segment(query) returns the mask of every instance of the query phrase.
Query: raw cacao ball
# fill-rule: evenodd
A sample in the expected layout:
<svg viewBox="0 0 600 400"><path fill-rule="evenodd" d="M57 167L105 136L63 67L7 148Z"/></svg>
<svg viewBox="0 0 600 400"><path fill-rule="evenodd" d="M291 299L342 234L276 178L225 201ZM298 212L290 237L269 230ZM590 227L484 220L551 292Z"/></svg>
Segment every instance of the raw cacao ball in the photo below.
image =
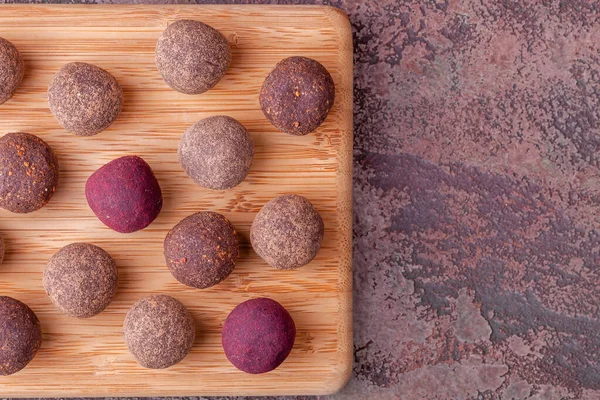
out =
<svg viewBox="0 0 600 400"><path fill-rule="evenodd" d="M289 194L275 197L263 207L256 216L251 227L250 238L252 246L256 253L265 260L268 264L277 268L286 270L299 268L307 264L315 257L321 246L324 234L324 225L321 216L307 198L293 194Z"/></svg>
<svg viewBox="0 0 600 400"><path fill-rule="evenodd" d="M183 304L170 296L162 295L153 295L140 299L127 313L124 324L124 335L127 346L130 352L142 367L154 369L164 369L180 362L191 350L195 337L195 325L191 315Z"/></svg>
<svg viewBox="0 0 600 400"><path fill-rule="evenodd" d="M43 285L53 304L62 312L70 316L78 318L87 318L97 315L107 307L115 295L117 288L118 274L115 262L109 254L100 247L87 243L74 243L64 247L52 256L47 265L43 277Z"/></svg>

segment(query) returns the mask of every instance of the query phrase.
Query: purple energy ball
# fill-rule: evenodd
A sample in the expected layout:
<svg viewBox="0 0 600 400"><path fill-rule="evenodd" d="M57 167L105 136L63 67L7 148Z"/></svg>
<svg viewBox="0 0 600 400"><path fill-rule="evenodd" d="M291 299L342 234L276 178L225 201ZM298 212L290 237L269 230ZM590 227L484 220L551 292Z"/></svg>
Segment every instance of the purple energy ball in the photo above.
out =
<svg viewBox="0 0 600 400"><path fill-rule="evenodd" d="M126 156L114 160L103 166L93 173L87 181L85 191L88 204L99 220L112 229L121 233L131 233L143 229L152 223L159 214L163 203L162 194L159 184L150 166L141 158L137 156Z"/></svg>
<svg viewBox="0 0 600 400"><path fill-rule="evenodd" d="M295 340L296 332L295 322L285 308L277 302L268 298L257 298L242 303L235 307L224 323L222 333L222 345L227 358L236 368L247 373L254 374L266 373L275 369L285 360L291 351Z"/></svg>

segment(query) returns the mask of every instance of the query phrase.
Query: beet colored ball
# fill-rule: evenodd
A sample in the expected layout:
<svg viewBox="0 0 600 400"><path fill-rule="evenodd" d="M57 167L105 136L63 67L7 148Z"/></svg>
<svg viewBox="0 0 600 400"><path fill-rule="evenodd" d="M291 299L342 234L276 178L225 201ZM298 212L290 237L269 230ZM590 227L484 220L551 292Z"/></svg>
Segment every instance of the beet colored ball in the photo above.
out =
<svg viewBox="0 0 600 400"><path fill-rule="evenodd" d="M334 103L335 91L334 81L325 67L315 60L304 57L290 57L280 62L266 78L261 89L259 99L264 114L275 127L284 132L294 135L305 135L317 129L325 120Z"/></svg>
<svg viewBox="0 0 600 400"><path fill-rule="evenodd" d="M227 39L217 30L199 21L191 20L179 20L169 25L158 40L156 50L156 65L165 82L174 89L185 94L200 94L214 87L225 74L231 62L231 50Z"/></svg>
<svg viewBox="0 0 600 400"><path fill-rule="evenodd" d="M239 304L228 316L223 326L222 335L222 345L227 358L237 368L247 373L258 374L271 371L278 367L287 357L291 351L295 340L296 332L295 323L286 309L276 301L268 298L257 298Z"/></svg>
<svg viewBox="0 0 600 400"><path fill-rule="evenodd" d="M122 233L130 233L143 229L152 223L160 213L163 201L160 186L150 166L141 158L137 156L125 156L112 161L95 171L86 182L85 192L89 206L101 222L115 231Z"/></svg>
<svg viewBox="0 0 600 400"><path fill-rule="evenodd" d="M46 291L55 306L64 313L75 318L87 318L97 315L107 307L116 293L118 277L116 264L110 255L100 247L86 243L74 243L64 247L51 257L43 274L43 284Z"/></svg>
<svg viewBox="0 0 600 400"><path fill-rule="evenodd" d="M48 91L49 106L52 113L61 125L67 130L81 136L90 136L95 135L109 127L115 121L122 110L123 102L123 92L115 77L101 68L87 63L75 62L63 66L51 81Z"/></svg>
<svg viewBox="0 0 600 400"><path fill-rule="evenodd" d="M235 267L235 262L239 254L239 241L236 233L230 222L221 214L214 212L200 212L187 217L177 224L167 235L164 242L164 251L167 265L174 277L180 282L189 286L202 289L214 286L229 276Z"/></svg>
<svg viewBox="0 0 600 400"><path fill-rule="evenodd" d="M146 368L159 369L167 368L181 361L191 350L195 337L195 325L192 317L183 304L170 296L162 295L154 295L140 299L127 313L124 323L124 336L128 349L141 366Z"/></svg>
<svg viewBox="0 0 600 400"><path fill-rule="evenodd" d="M276 197L267 203L256 216L251 227L250 238L252 246L256 253L265 260L268 264L277 268L286 270L299 268L309 263L316 255L320 249L324 234L324 225L321 216L307 198L293 194L289 194Z"/></svg>
<svg viewBox="0 0 600 400"><path fill-rule="evenodd" d="M34 312L25 304L13 298L6 296L0 296L0 338L2 342L0 349L0 375L11 375L23 369L35 356L40 348L42 340L42 335L40 322Z"/></svg>
<svg viewBox="0 0 600 400"><path fill-rule="evenodd" d="M21 55L15 46L8 40L0 38L0 104L2 104L12 97L14 93L20 85L24 76L24 64Z"/></svg>
<svg viewBox="0 0 600 400"><path fill-rule="evenodd" d="M209 189L218 190L230 189L241 183L247 176L253 160L254 152L253 142L248 132L243 125L233 118L226 116L214 116L202 120L187 129L182 138L178 150L178 156L181 164L188 176L201 186Z"/></svg>
<svg viewBox="0 0 600 400"><path fill-rule="evenodd" d="M15 213L27 213L35 211L46 205L55 192L59 177L59 168L58 161L50 146L37 136L19 131L18 133L8 133L0 139L0 207Z"/></svg>

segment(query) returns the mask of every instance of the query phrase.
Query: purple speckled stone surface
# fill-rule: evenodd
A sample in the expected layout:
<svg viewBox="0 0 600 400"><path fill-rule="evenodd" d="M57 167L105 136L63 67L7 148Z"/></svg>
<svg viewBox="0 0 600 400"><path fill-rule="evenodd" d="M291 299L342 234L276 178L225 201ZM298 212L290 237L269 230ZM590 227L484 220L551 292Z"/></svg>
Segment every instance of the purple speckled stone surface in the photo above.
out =
<svg viewBox="0 0 600 400"><path fill-rule="evenodd" d="M351 17L355 43L355 134L354 189L355 362L353 378L340 393L325 399L600 399L600 89L600 3L589 0L361 0L330 1L266 1L262 3L323 3L343 8ZM229 4L262 1L222 1Z"/></svg>

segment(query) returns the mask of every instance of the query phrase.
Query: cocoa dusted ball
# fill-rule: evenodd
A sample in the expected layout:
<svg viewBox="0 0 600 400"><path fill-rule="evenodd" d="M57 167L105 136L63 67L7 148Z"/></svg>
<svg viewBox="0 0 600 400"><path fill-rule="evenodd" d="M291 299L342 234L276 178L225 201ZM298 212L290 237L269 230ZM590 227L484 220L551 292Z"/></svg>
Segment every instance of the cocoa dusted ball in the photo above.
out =
<svg viewBox="0 0 600 400"><path fill-rule="evenodd" d="M170 296L162 295L153 295L140 299L127 313L124 323L124 335L127 347L139 364L145 368L160 369L167 368L181 361L191 350L195 337L195 326L192 317L183 304Z"/></svg>
<svg viewBox="0 0 600 400"><path fill-rule="evenodd" d="M48 144L38 137L29 133L19 132L17 133L8 133L0 139L0 207L15 213L27 213L35 211L46 205L55 192L59 177L59 167L57 158Z"/></svg>
<svg viewBox="0 0 600 400"><path fill-rule="evenodd" d="M164 242L164 251L167 265L173 275L179 282L192 287L203 289L216 285L229 276L235 267L235 262L239 254L239 241L233 226L223 215L213 212L200 212L187 217L177 224L167 235Z"/></svg>
<svg viewBox="0 0 600 400"><path fill-rule="evenodd" d="M137 156L126 156L114 160L101 167L88 178L85 188L86 197L90 207L100 221L110 228L121 233L131 233L143 229L152 223L160 213L163 201L162 194L159 184L150 166L141 158Z"/></svg>
<svg viewBox="0 0 600 400"><path fill-rule="evenodd" d="M64 247L52 256L44 271L43 284L48 295L56 307L62 312L70 316L78 318L87 318L97 315L107 307L116 293L118 276L116 264L110 255L100 247L86 243L74 243Z"/></svg>
<svg viewBox="0 0 600 400"><path fill-rule="evenodd" d="M123 103L123 92L117 80L108 72L97 66L80 62L73 62L63 66L50 82L48 93L50 110L61 125L67 130L81 136L90 136L95 135L106 129L116 120L122 109Z"/></svg>
<svg viewBox="0 0 600 400"><path fill-rule="evenodd" d="M290 57L278 63L265 80L261 89L259 99L264 114L275 127L284 132L294 135L305 135L317 129L326 118L333 105L335 96L335 88L333 79L325 67L315 60L304 57Z"/></svg>
<svg viewBox="0 0 600 400"><path fill-rule="evenodd" d="M187 94L200 94L214 87L225 74L231 62L232 56L228 41L219 31L201 22L193 20L179 20L168 26L158 39L156 50L156 65L163 79L169 86L178 91Z"/></svg>
<svg viewBox="0 0 600 400"><path fill-rule="evenodd" d="M42 335L40 322L35 314L27 305L16 299L6 296L0 296L0 337L2 340L2 345L0 348L0 375L11 375L23 369L35 356L40 348L42 341Z"/></svg>
<svg viewBox="0 0 600 400"><path fill-rule="evenodd" d="M273 370L283 363L290 353L294 344L296 333L295 323L286 309L276 301L268 298L256 298L239 304L228 316L223 326L222 333L222 345L226 356L233 365L240 370L252 374L259 374L268 372Z"/></svg>
<svg viewBox="0 0 600 400"><path fill-rule="evenodd" d="M24 75L24 65L22 57L16 47L9 41L3 38L0 38L0 104L2 104L12 97L22 82Z"/></svg>
<svg viewBox="0 0 600 400"><path fill-rule="evenodd" d="M269 264L279 269L296 269L309 263L316 255L320 248L324 233L324 225L321 216L307 198L298 195L289 194L275 197L263 207L256 216L251 227L250 237L252 246L256 253Z"/></svg>
<svg viewBox="0 0 600 400"><path fill-rule="evenodd" d="M233 118L226 116L214 116L202 120L190 127L184 134L179 145L178 154L180 163L187 174L197 183L203 187L215 190L221 190L233 188L242 182L246 177L250 169L254 155L254 149L252 140L248 132L243 125Z"/></svg>

